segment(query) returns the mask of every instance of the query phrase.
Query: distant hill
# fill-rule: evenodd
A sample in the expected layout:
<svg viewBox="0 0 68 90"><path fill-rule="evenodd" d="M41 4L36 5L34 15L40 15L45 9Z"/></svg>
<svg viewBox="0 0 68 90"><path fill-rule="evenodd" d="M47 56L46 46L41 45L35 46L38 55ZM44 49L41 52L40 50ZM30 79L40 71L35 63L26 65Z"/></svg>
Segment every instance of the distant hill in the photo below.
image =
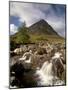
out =
<svg viewBox="0 0 68 90"><path fill-rule="evenodd" d="M31 26L29 28L29 33L34 34L40 34L51 35L55 35L59 36L57 32L52 28L53 27L49 25L45 20L41 19L41 20L37 22Z"/></svg>
<svg viewBox="0 0 68 90"><path fill-rule="evenodd" d="M10 36L10 40L11 48L13 49L17 46L21 44L25 44L26 42L26 44L31 43L37 43L41 41L44 42L48 41L51 42L63 42L64 40L64 38L59 35L58 34L46 21L42 19L42 20L39 21L29 27L22 27L24 26L19 27L18 32L15 34Z"/></svg>

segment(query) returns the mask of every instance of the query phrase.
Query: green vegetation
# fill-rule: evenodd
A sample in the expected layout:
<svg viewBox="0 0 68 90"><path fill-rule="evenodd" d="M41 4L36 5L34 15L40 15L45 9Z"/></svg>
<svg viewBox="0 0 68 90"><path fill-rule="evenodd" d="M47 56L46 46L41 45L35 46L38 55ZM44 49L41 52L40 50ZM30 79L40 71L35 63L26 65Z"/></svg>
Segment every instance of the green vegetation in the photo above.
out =
<svg viewBox="0 0 68 90"><path fill-rule="evenodd" d="M56 43L57 42L58 43L62 42L60 43L64 43L65 38L64 40L64 38L52 35L46 35L40 34L42 35L30 35L30 38L31 42L38 42L42 41L43 42Z"/></svg>
<svg viewBox="0 0 68 90"><path fill-rule="evenodd" d="M14 50L15 49L17 45L13 39L14 38L10 38L10 50Z"/></svg>
<svg viewBox="0 0 68 90"><path fill-rule="evenodd" d="M15 47L16 49L16 46L21 44L30 43L30 37L27 31L27 28L25 27L19 27L18 29L18 33L17 33L14 35L10 36L10 48L12 51Z"/></svg>
<svg viewBox="0 0 68 90"><path fill-rule="evenodd" d="M63 43L64 42L64 38L60 37L53 29L48 23L43 20L40 21L34 24L30 27L28 28L27 29L26 24L24 21L24 25L18 28L18 32L15 34L11 36L10 37L10 46L11 44L10 48L13 49L17 47L18 45L32 43L37 43L41 41L42 42L46 42L53 43L57 42L58 43Z"/></svg>
<svg viewBox="0 0 68 90"><path fill-rule="evenodd" d="M28 34L27 29L26 27L20 27L19 30L19 32L16 36L16 43L21 44L25 43L29 43L30 41L29 40L30 38Z"/></svg>

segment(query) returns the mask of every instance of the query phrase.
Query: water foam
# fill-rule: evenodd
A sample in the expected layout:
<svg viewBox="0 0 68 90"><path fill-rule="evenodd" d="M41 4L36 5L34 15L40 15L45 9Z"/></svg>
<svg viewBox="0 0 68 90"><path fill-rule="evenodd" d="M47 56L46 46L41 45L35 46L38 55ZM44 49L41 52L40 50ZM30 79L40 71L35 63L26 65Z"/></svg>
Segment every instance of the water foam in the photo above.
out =
<svg viewBox="0 0 68 90"><path fill-rule="evenodd" d="M59 85L63 85L65 83L63 81L59 80L59 79L56 75L55 77L52 69L53 64L50 62L47 61L45 62L44 63L40 70L37 70L36 73L38 76L38 85L41 86L46 86Z"/></svg>

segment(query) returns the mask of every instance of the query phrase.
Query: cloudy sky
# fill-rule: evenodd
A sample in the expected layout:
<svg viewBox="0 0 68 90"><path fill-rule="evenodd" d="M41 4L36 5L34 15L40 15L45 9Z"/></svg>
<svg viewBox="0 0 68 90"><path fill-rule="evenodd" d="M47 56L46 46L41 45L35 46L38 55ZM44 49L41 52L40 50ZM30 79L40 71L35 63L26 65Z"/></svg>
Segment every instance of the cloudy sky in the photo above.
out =
<svg viewBox="0 0 68 90"><path fill-rule="evenodd" d="M51 4L44 4L32 3L28 3L14 2L10 2L10 21L9 19L10 27L10 34L13 34L17 32L17 28L25 21L26 22L26 26L29 27L30 26L41 19L44 19L45 20L53 27L56 32L58 32L58 34L64 37L65 37L65 9L66 9L65 5Z"/></svg>

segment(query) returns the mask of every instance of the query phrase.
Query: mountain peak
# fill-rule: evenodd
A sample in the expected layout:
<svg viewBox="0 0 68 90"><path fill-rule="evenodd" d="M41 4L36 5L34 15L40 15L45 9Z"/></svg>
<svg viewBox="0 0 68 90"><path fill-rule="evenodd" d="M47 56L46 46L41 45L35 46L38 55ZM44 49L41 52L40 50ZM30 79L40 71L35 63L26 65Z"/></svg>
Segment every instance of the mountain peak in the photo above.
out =
<svg viewBox="0 0 68 90"><path fill-rule="evenodd" d="M43 19L40 20L31 26L29 28L29 32L33 34L38 34L51 35L55 35L59 36L56 31L51 27L53 26L51 26Z"/></svg>
<svg viewBox="0 0 68 90"><path fill-rule="evenodd" d="M43 19L40 20L35 23L35 24L39 23L40 24L46 24L47 22Z"/></svg>
<svg viewBox="0 0 68 90"><path fill-rule="evenodd" d="M43 19L41 19L37 22L45 22L45 20Z"/></svg>

